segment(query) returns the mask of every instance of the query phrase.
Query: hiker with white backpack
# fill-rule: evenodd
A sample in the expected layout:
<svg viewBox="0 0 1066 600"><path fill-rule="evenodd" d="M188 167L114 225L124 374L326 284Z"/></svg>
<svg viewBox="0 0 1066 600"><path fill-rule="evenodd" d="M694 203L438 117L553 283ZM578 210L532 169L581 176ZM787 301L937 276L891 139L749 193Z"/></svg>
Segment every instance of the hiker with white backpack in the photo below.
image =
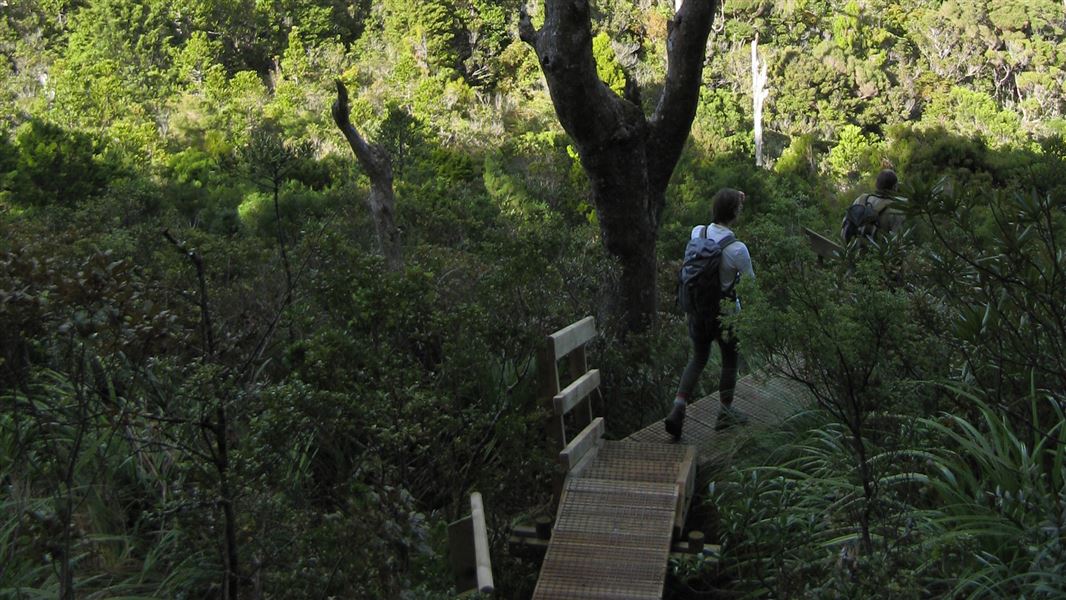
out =
<svg viewBox="0 0 1066 600"><path fill-rule="evenodd" d="M711 342L718 342L722 358L722 371L719 383L720 408L715 426L716 430L747 422L747 416L732 407L739 357L736 337L730 328L723 327L720 321L723 300L732 300L724 305L731 311L739 310L740 304L735 293L736 284L742 276L755 277L747 245L736 239L730 227L737 221L745 200L745 193L725 187L712 197L712 223L694 227L687 246L678 284L678 300L687 317L689 335L692 345L692 353L680 381L671 411L664 421L666 431L676 439L680 439L687 405L695 385L709 358Z"/></svg>

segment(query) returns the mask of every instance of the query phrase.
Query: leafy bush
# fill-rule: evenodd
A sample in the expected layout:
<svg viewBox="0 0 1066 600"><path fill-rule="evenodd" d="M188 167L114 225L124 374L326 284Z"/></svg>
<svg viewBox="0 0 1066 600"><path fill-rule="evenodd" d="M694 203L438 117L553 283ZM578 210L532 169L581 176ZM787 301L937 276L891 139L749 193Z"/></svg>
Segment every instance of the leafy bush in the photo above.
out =
<svg viewBox="0 0 1066 600"><path fill-rule="evenodd" d="M99 193L106 185L114 170L99 157L101 145L86 134L66 130L40 120L31 120L18 127L15 138L16 153L13 173L9 173L8 192L12 200L23 205L33 206L56 205L73 205Z"/></svg>
<svg viewBox="0 0 1066 600"><path fill-rule="evenodd" d="M1066 444L1062 444L1066 423L1062 398L1035 391L1027 398L1030 404L1028 414L1020 418L985 402L979 393L961 392L964 398L974 403L981 420L972 422L960 416L946 414L940 419L926 422L946 439L945 449L936 452L929 483L938 496L929 522L930 570L942 588L950 586L950 596L976 598L1026 597L1051 599L1066 594L1066 547L1063 543L1066 521L1062 508L1066 502Z"/></svg>

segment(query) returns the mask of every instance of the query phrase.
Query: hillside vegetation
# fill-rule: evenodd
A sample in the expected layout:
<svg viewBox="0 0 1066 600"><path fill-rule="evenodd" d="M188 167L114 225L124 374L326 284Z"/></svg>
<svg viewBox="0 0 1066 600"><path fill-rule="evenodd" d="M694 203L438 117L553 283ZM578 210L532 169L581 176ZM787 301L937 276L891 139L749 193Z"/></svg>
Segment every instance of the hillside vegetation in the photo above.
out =
<svg viewBox="0 0 1066 600"><path fill-rule="evenodd" d="M1066 583L1066 4L1049 0L733 1L718 6L706 52L696 115L656 226L657 314L644 330L628 327L612 309L623 268L604 248L597 209L577 148L559 124L536 54L519 36L520 0L7 0L0 13L0 598L451 598L445 525L465 512L474 489L484 495L500 598L529 597L537 566L508 556L505 539L513 524L546 512L554 462L545 447L534 357L544 335L591 313L602 330L589 361L603 372L609 435L618 438L664 417L689 349L683 316L674 304L676 269L692 225L710 220L710 195L726 185L746 191L749 201L735 232L751 249L756 277L739 288L745 308L735 321L747 370L776 369L805 382L815 401L777 429L737 436L738 458L705 495L705 528L722 557L671 562L667 598L1063 598ZM668 0L593 0L592 49L602 83L651 114L666 77L666 39L676 7ZM837 237L843 211L886 163L895 166L906 198L906 232L822 265L808 248L802 226ZM339 80L350 90L351 124L391 158L400 267L381 258L376 219L365 203L373 184L330 116ZM768 73L762 116L764 166L755 166L752 42ZM716 390L716 368L707 368L700 389ZM531 2L531 23L544 21L542 2Z"/></svg>

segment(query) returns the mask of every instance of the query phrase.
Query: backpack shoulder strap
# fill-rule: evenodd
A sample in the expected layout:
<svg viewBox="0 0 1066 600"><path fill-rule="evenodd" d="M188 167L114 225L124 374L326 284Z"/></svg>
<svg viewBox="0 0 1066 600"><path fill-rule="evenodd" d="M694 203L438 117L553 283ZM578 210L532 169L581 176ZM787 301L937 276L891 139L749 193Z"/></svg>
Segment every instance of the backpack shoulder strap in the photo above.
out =
<svg viewBox="0 0 1066 600"><path fill-rule="evenodd" d="M873 207L875 211L879 215L882 213L892 204L893 198L882 196L876 195L872 195L879 200Z"/></svg>
<svg viewBox="0 0 1066 600"><path fill-rule="evenodd" d="M718 241L718 245L720 249L724 251L726 247L738 241L733 234L726 234L728 235Z"/></svg>
<svg viewBox="0 0 1066 600"><path fill-rule="evenodd" d="M700 230L699 237L699 238L703 239L707 239L707 232L709 227L706 225L702 225Z"/></svg>

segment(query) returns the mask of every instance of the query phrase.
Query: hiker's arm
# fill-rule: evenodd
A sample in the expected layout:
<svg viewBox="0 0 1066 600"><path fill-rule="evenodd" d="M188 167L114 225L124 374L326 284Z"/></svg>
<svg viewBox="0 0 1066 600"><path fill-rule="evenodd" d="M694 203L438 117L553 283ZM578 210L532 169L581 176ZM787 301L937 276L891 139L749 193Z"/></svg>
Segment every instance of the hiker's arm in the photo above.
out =
<svg viewBox="0 0 1066 600"><path fill-rule="evenodd" d="M737 254L737 266L738 270L742 276L753 278L755 277L749 251L745 244L739 244L739 251Z"/></svg>
<svg viewBox="0 0 1066 600"><path fill-rule="evenodd" d="M883 225L882 225L886 232L889 231L899 231L903 225L904 219L904 215L896 210L888 209L881 217Z"/></svg>

